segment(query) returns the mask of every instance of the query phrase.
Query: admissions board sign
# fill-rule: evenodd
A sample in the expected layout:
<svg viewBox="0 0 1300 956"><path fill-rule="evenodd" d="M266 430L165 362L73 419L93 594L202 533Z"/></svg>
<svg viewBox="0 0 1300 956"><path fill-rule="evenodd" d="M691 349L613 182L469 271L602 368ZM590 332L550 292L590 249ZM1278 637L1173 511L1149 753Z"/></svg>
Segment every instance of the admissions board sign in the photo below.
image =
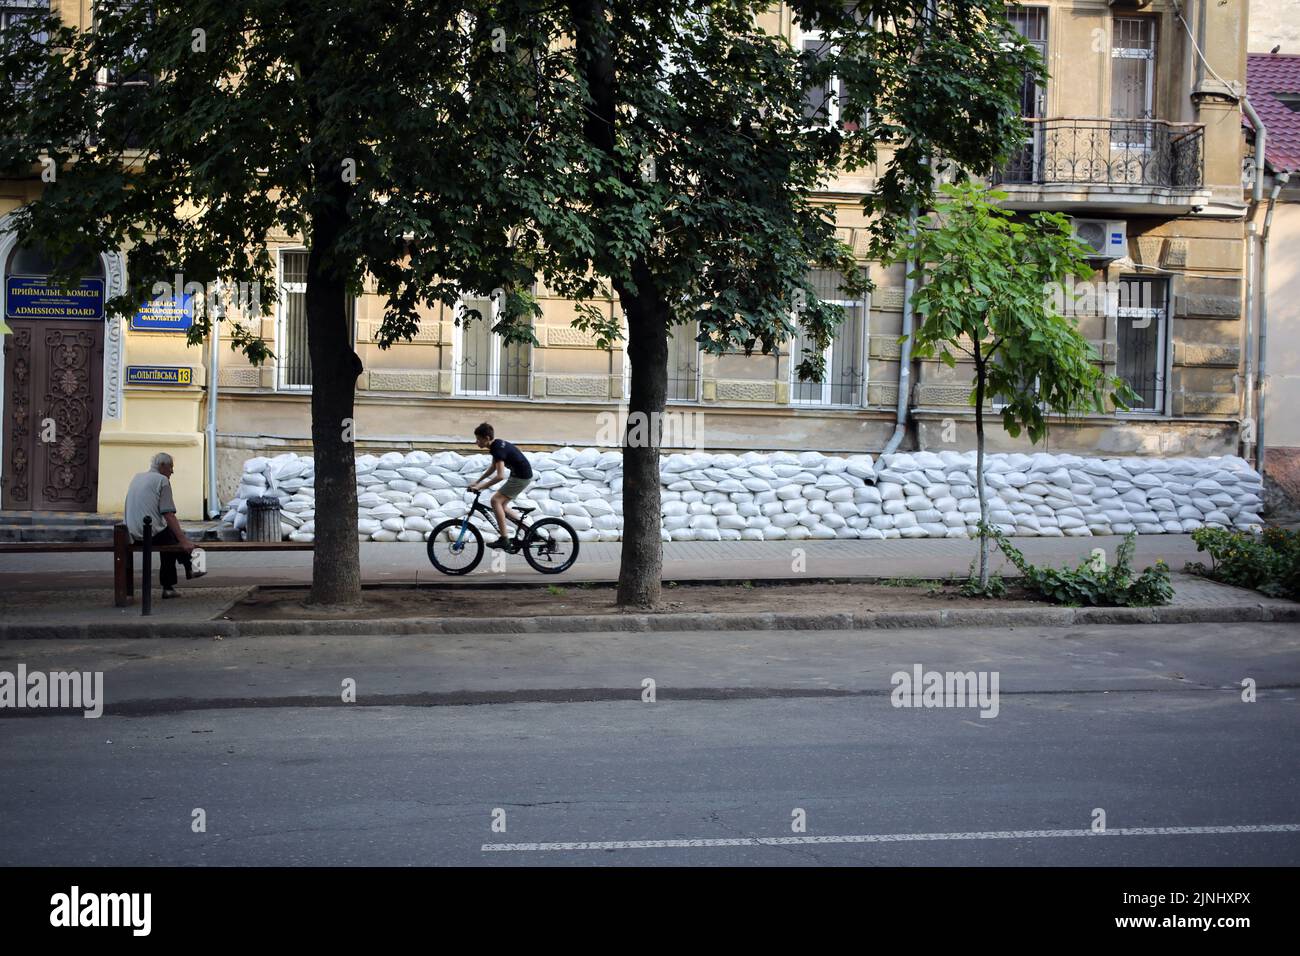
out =
<svg viewBox="0 0 1300 956"><path fill-rule="evenodd" d="M11 275L6 277L6 294L5 317L9 319L72 320L102 321L104 317L104 280L100 278L82 278L78 288L60 289L44 276L29 276Z"/></svg>

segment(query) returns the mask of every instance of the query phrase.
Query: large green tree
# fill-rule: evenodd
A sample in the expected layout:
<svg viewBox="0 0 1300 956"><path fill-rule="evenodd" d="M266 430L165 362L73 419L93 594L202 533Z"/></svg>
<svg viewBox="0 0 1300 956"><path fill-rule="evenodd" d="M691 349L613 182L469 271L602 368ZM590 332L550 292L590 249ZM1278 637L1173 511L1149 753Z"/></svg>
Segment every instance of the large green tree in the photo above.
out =
<svg viewBox="0 0 1300 956"><path fill-rule="evenodd" d="M246 283L261 288L261 306L269 310L277 293L268 237L281 232L309 243L305 300L313 385L311 406L317 509L312 600L349 604L360 599L353 433L354 386L362 367L347 333L346 300L366 282L386 298L382 343L414 334L422 307L455 302L461 290L507 289L503 320L531 309L510 237L520 222L546 222L545 194L529 187L555 165L546 123L566 108L542 101L534 76L547 70L545 49L521 50L505 37L493 5L432 1L416 6L394 0L248 0L158 0L148 3L96 4L97 20L90 31L32 18L0 39L0 167L7 176L34 178L52 167L54 180L16 215L20 235L60 257L76 248L127 249L129 288L109 308L128 313L153 295L155 282ZM229 338L257 361L267 357L267 347L251 328L235 326ZM190 340L201 341L211 317L200 317ZM507 334L532 336L524 324L506 321Z"/></svg>
<svg viewBox="0 0 1300 956"><path fill-rule="evenodd" d="M1049 414L1103 413L1132 399L1132 391L1118 378L1104 374L1094 348L1079 330L1076 316L1064 314L1060 290L1071 276L1086 280L1094 273L1086 260L1092 249L1072 235L1069 219L1057 213L1039 213L1023 218L999 205L1008 196L968 181L945 187L933 213L920 222L914 235L901 238L892 258L916 262L915 278L924 280L913 299L918 320L913 351L919 357L935 357L955 368L959 352L970 362L973 373L972 403L976 422L976 479L980 513L978 584L986 592L989 584L989 509L984 472L986 402L998 402L1003 427L1015 438L1023 429L1034 444L1046 434Z"/></svg>
<svg viewBox="0 0 1300 956"><path fill-rule="evenodd" d="M988 168L1022 140L1017 95L1024 75L1039 68L1035 54L1005 29L1003 0L799 0L789 5L806 35L820 35L821 43L796 49L760 21L771 5L747 0L715 3L569 0L562 4L537 3L532 22L546 44L571 54L571 67L546 79L576 87L583 111L555 133L578 141L564 152L581 157L572 185L561 192L550 228L538 232L560 270L608 277L626 318L630 372L629 423L624 442L624 522L618 601L625 605L652 605L659 599L661 573L659 447L643 426L660 418L666 398L667 339L671 326L696 321L704 350L773 351L790 339L796 314L809 346L796 360L802 379L825 375L821 356L842 316L839 308L820 301L807 278L810 267L838 269L849 292L863 285L865 278L834 234L832 212L812 201L838 168L874 170L878 186L867 198L878 256L888 247L910 207L929 202L936 168ZM619 331L587 317L611 341Z"/></svg>

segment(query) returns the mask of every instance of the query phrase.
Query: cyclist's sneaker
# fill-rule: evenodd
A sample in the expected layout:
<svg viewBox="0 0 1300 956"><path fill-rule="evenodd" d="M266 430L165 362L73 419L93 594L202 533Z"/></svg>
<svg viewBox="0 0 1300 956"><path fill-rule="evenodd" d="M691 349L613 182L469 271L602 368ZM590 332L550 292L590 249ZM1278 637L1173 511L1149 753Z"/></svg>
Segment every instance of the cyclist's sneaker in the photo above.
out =
<svg viewBox="0 0 1300 956"><path fill-rule="evenodd" d="M487 548L499 549L503 549L513 553L514 549L511 541L508 539L500 536L498 539L487 544Z"/></svg>

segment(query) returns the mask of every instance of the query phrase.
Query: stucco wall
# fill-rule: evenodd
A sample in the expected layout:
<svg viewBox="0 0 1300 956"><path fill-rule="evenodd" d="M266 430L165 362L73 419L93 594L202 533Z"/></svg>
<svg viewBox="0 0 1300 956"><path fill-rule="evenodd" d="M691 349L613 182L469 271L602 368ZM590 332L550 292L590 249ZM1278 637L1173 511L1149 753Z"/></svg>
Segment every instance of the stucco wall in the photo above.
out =
<svg viewBox="0 0 1300 956"><path fill-rule="evenodd" d="M1281 43L1281 53L1300 54L1300 0L1249 0L1249 24L1248 47L1250 53L1267 53Z"/></svg>
<svg viewBox="0 0 1300 956"><path fill-rule="evenodd" d="M1264 439L1268 447L1300 447L1300 202L1277 205L1271 230L1268 286L1267 373Z"/></svg>

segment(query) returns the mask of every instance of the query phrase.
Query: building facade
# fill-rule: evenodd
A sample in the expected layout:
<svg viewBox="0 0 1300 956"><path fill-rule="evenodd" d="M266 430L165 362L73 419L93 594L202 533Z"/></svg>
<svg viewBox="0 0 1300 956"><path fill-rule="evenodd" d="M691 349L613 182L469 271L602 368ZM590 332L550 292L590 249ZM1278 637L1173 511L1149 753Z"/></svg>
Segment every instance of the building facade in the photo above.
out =
<svg viewBox="0 0 1300 956"><path fill-rule="evenodd" d="M1045 84L1024 83L1025 145L995 177L1015 210L1058 210L1076 218L1080 235L1097 243L1103 295L1079 318L1106 369L1128 380L1143 400L1133 410L1052 420L1048 449L1103 454L1206 455L1238 452L1242 411L1245 201L1240 97L1246 77L1247 5L1209 0L1046 0L1008 8L1011 25L1039 47L1051 73ZM211 447L217 461L219 498L232 496L243 460L254 454L310 450L310 368L307 360L304 305L305 248L295 236L273 236L281 295L273 313L253 320L277 357L258 368L218 343L216 381L208 381L209 346L186 348L183 334L132 320L98 322L76 377L97 407L83 419L84 456L98 468L85 510L118 511L127 480L155 450L170 450L178 459L176 485L184 517L199 517L204 505L203 462ZM368 293L352 304L356 348L366 368L357 381L355 432L359 450L466 447L480 420L529 449L608 442L610 421L626 394L626 357L572 327L576 304L538 287L537 346L506 345L482 323L458 324L463 308L493 312L489 289L426 315L416 339L381 350L375 342L384 303ZM670 349L669 408L680 424L668 430L668 443L717 450L880 451L897 429L905 303L903 269L869 262L862 199L875 185L872 171L838 175L818 198L833 210L841 238L857 252L877 285L868 299L843 298L833 273L812 276L821 294L842 303L847 316L826 356L826 382L800 382L794 372L804 346L797 338L775 355L705 354L691 326L675 328ZM973 448L970 366L909 362L904 448ZM42 457L27 431L10 438L10 420L45 410L35 398L50 391L33 376L62 377L57 345L43 345L40 372L24 350L54 327L32 319L5 340L5 507L25 507L8 493L16 455ZM774 5L763 22L802 49L816 49L821 38L802 32L784 5ZM827 89L808 91L809 122L835 122L833 79ZM0 217L35 194L40 182L0 184ZM0 242L7 279L40 277L17 249ZM122 256L114 250L101 257L103 283L121 282ZM61 0L65 14L89 23L89 0ZM993 428L989 442L996 448L1025 448ZM211 442L203 428L215 390L216 430ZM0 0L0 10L38 4L40 0ZM9 382L25 367L31 395ZM596 303L617 318L617 302ZM60 507L45 497L28 507Z"/></svg>
<svg viewBox="0 0 1300 956"><path fill-rule="evenodd" d="M1300 0L1252 0L1247 95L1268 132L1258 202L1251 187L1247 192L1256 241L1254 295L1248 296L1257 346L1250 375L1255 382L1254 403L1246 419L1257 423L1254 453L1266 477L1266 495L1278 519L1295 521L1300 515L1300 423L1294 411L1300 407L1300 208L1300 148ZM1252 149L1258 136L1248 130Z"/></svg>

